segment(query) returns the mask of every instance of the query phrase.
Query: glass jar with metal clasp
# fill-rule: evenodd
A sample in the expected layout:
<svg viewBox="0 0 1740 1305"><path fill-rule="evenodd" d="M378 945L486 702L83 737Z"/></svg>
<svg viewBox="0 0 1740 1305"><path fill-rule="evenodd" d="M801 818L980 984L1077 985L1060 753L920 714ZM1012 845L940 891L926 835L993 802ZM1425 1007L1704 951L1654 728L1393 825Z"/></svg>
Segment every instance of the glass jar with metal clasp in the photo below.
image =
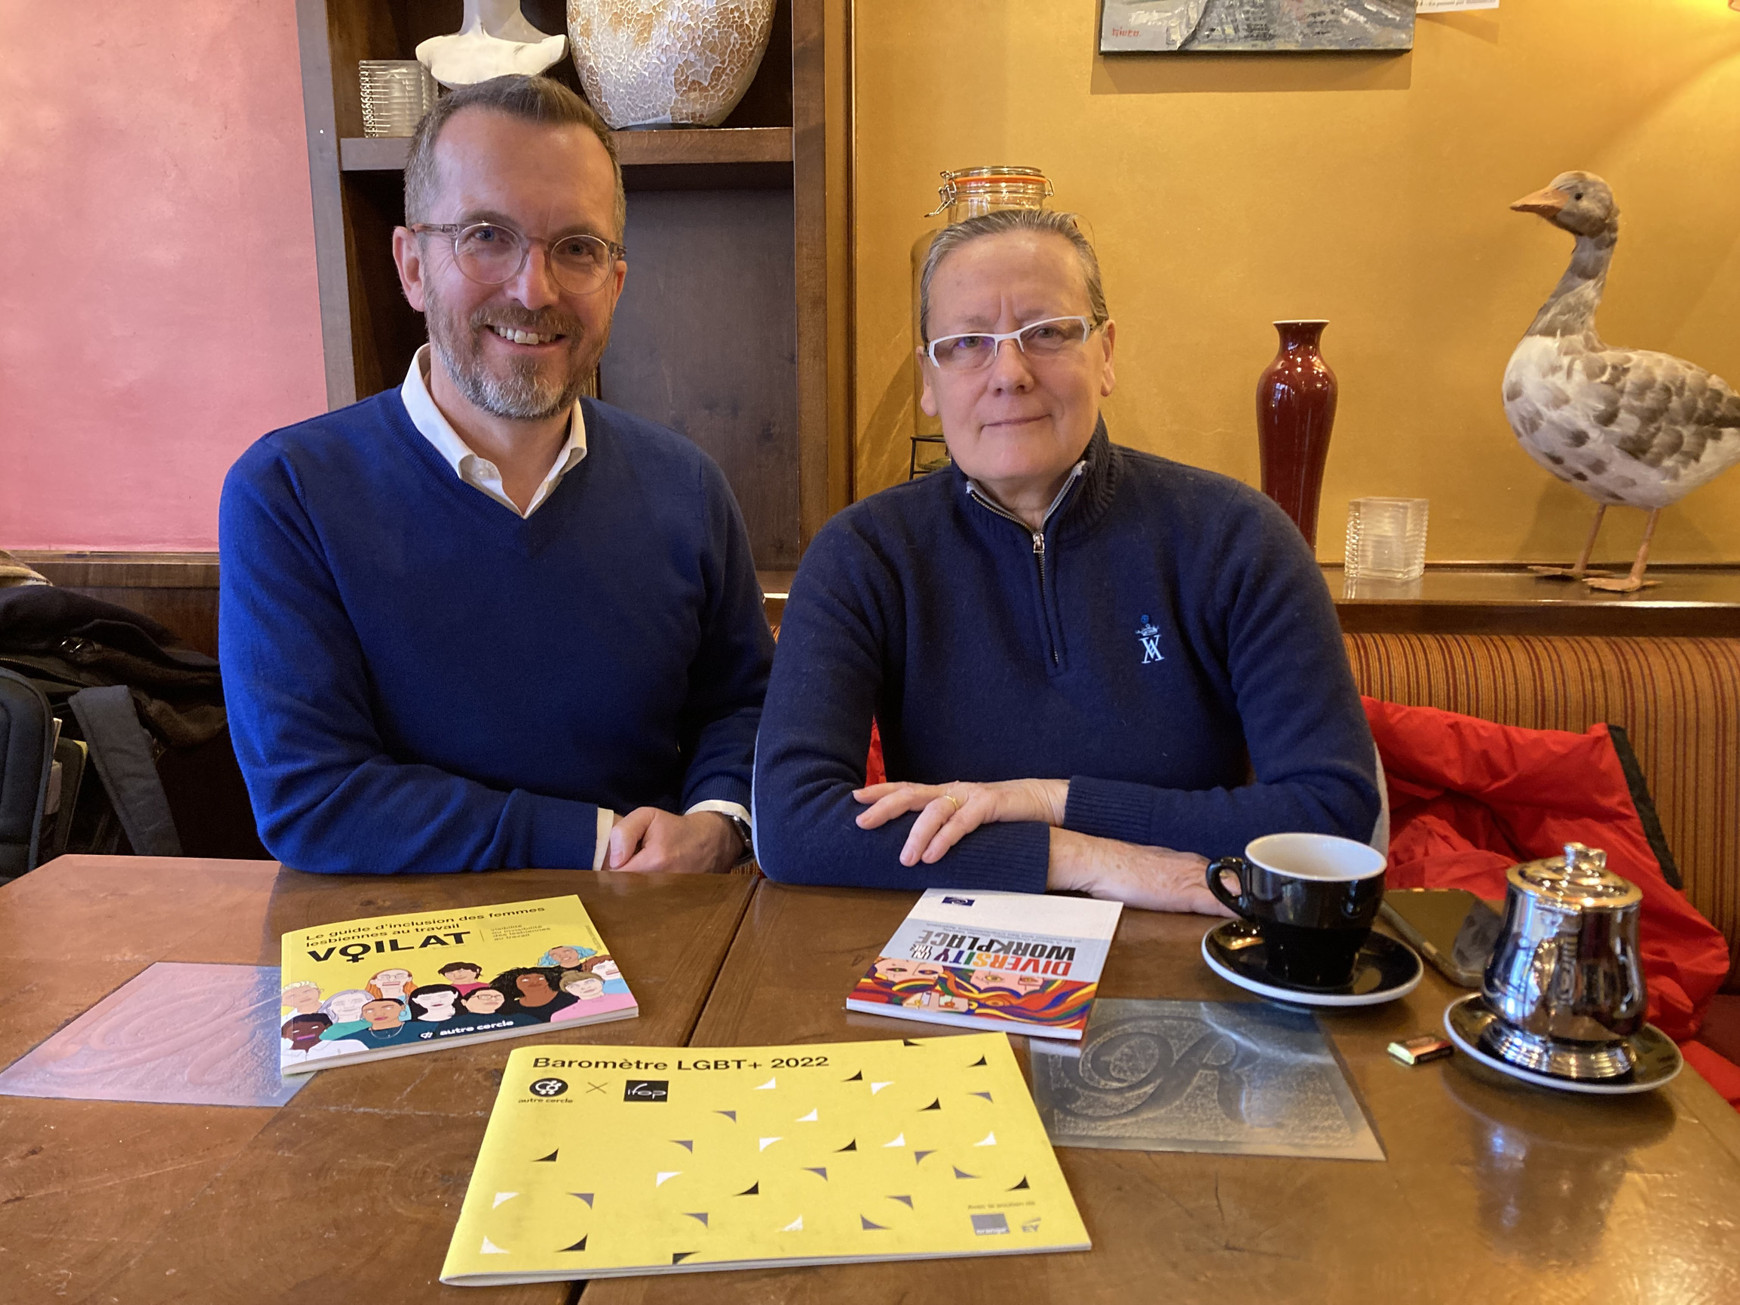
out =
<svg viewBox="0 0 1740 1305"><path fill-rule="evenodd" d="M922 270L933 241L944 227L990 212L1006 209L1043 209L1054 188L1038 168L1009 165L991 165L941 173L940 202L926 217L944 217L943 224L925 231L913 244L911 252L911 338L914 356L912 401L913 429L909 479L946 466L949 461L940 422L922 411L923 376L915 352L924 346L925 336L920 315Z"/></svg>

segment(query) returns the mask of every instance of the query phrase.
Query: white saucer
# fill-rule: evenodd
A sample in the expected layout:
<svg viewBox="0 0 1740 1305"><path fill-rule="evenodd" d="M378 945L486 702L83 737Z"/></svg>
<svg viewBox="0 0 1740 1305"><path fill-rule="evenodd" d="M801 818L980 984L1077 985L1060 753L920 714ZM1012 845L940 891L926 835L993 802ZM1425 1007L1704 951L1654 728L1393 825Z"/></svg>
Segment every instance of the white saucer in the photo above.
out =
<svg viewBox="0 0 1740 1305"><path fill-rule="evenodd" d="M1293 1005L1315 1007L1362 1007L1382 1004L1404 997L1417 987L1425 970L1416 953L1404 944L1374 931L1362 946L1353 977L1346 985L1330 988L1305 988L1286 985L1268 975L1262 960L1263 941L1254 927L1241 920L1229 920L1206 932L1200 948L1205 962L1217 975L1239 987L1269 999Z"/></svg>
<svg viewBox="0 0 1740 1305"><path fill-rule="evenodd" d="M1618 1080L1573 1079L1529 1070L1499 1058L1477 1045L1481 1029L1498 1018L1486 1006L1480 994L1476 993L1458 999L1446 1008L1444 1019L1445 1030L1457 1049L1491 1070L1530 1084L1554 1090L1595 1095L1625 1095L1652 1091L1671 1081L1683 1067L1683 1058L1677 1046L1651 1024L1630 1040L1638 1054L1638 1068Z"/></svg>

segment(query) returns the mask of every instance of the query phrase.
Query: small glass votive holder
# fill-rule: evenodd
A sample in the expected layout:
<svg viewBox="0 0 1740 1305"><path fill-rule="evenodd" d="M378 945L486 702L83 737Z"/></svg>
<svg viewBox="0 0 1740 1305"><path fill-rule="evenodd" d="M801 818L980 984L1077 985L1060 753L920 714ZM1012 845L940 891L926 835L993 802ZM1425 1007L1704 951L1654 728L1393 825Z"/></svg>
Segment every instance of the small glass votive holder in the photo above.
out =
<svg viewBox="0 0 1740 1305"><path fill-rule="evenodd" d="M1345 578L1349 583L1364 580L1413 581L1423 576L1429 500L1422 498L1369 497L1352 500L1349 505L1345 559Z"/></svg>
<svg viewBox="0 0 1740 1305"><path fill-rule="evenodd" d="M438 87L429 72L417 60L363 60L358 62L364 134L370 137L410 137L424 115L435 103Z"/></svg>

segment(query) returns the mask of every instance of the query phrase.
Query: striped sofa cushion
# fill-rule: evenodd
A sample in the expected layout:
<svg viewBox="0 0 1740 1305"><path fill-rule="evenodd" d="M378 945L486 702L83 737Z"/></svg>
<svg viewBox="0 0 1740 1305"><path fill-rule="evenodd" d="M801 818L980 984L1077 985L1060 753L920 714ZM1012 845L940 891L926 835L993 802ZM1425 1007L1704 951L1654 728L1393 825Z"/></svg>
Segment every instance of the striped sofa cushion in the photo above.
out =
<svg viewBox="0 0 1740 1305"><path fill-rule="evenodd" d="M1432 706L1510 725L1581 732L1601 721L1625 727L1651 791L1689 899L1728 938L1731 962L1740 961L1740 638L1570 637L1416 634L1351 634L1345 639L1357 683L1368 696L1406 704ZM1739 962L1729 972L1729 989L1740 988Z"/></svg>

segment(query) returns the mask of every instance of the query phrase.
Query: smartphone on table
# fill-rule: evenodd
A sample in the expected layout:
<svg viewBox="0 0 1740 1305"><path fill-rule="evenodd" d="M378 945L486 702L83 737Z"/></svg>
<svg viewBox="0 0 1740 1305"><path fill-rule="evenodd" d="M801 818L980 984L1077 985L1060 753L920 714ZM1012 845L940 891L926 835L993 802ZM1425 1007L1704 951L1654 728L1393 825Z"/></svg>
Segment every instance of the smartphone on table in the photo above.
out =
<svg viewBox="0 0 1740 1305"><path fill-rule="evenodd" d="M1386 892L1379 914L1434 967L1459 986L1478 990L1502 925L1501 915L1493 906L1471 892L1460 889L1395 889Z"/></svg>

